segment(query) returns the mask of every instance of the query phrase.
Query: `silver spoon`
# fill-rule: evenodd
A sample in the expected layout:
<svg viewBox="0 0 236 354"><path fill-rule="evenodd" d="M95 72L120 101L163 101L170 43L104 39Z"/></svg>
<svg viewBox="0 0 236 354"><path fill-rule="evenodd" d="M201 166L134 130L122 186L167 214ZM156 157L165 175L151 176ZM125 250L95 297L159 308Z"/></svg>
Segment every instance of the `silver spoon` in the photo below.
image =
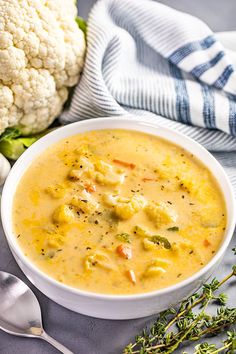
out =
<svg viewBox="0 0 236 354"><path fill-rule="evenodd" d="M5 272L0 271L0 329L6 332L14 335L42 339L48 342L62 353L67 354L73 354L73 353L46 333L43 329L41 311L40 306L36 297L29 287L25 283L15 276Z"/></svg>

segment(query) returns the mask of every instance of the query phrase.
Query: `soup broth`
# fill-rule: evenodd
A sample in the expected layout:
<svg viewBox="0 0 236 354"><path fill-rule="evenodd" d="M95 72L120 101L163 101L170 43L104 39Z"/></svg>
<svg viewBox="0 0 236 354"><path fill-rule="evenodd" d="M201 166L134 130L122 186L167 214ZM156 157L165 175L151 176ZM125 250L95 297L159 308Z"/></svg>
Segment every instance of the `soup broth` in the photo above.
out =
<svg viewBox="0 0 236 354"><path fill-rule="evenodd" d="M216 181L208 169L192 155L180 147L157 137L139 132L124 130L99 130L76 135L63 140L46 149L30 166L20 181L16 191L13 210L13 219L15 234L20 246L26 255L39 269L60 282L73 287L99 293L118 294L130 294L147 292L170 286L187 278L199 270L210 261L222 241L226 224L226 211L223 196Z"/></svg>

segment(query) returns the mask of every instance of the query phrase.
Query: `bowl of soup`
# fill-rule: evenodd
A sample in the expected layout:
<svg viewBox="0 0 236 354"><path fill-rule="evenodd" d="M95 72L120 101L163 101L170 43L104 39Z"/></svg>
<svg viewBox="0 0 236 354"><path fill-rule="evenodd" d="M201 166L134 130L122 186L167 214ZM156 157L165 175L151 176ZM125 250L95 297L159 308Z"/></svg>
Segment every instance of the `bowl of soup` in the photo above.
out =
<svg viewBox="0 0 236 354"><path fill-rule="evenodd" d="M3 227L11 250L21 269L35 286L54 301L71 310L91 316L110 319L126 319L142 317L157 313L176 303L189 295L208 279L221 260L233 234L235 219L235 206L231 185L223 169L213 156L197 143L184 135L138 118L120 117L91 119L59 128L42 138L26 151L12 168L3 190L1 211Z"/></svg>

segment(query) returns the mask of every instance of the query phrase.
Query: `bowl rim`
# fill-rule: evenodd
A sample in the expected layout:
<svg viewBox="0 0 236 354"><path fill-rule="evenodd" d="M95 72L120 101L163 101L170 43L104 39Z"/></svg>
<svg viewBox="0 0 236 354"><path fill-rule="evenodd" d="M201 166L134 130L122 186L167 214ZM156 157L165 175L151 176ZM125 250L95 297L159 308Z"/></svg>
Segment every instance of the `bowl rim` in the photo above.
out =
<svg viewBox="0 0 236 354"><path fill-rule="evenodd" d="M1 216L4 233L11 251L15 255L19 258L22 263L40 278L46 282L60 289L75 295L109 301L118 300L123 301L132 301L140 299L147 299L171 293L187 286L204 276L212 267L220 261L226 250L232 238L235 226L235 221L233 217L236 212L236 204L233 189L229 178L223 168L213 155L209 152L200 144L191 138L180 132L147 120L141 116L125 116L93 118L75 122L58 128L44 136L37 141L23 153L13 166L7 178L3 187L1 205ZM34 156L31 161L33 162L37 153L37 147L42 145L48 139L59 134L63 130L70 130L75 127L74 133L66 135L68 137L82 133L80 132L76 132L76 127L97 124L105 122L120 121L126 123L134 124L133 129L119 128L114 129L135 130L135 126L145 126L151 128L159 129L170 134L174 134L194 146L206 156L212 160L220 171L229 192L230 200L226 201L225 192L219 182L218 183L224 198L226 206L231 203L232 215L231 220L227 219L228 226L221 244L217 251L207 264L191 276L177 283L167 287L142 293L132 294L123 294L119 295L115 294L98 293L73 287L60 282L48 275L35 265L23 252L15 237L14 233L9 231L6 219L6 212L4 207L11 181L14 177L14 173L19 169L23 170L22 177L29 166L21 168L21 165L31 154L32 149L34 149ZM98 128L94 127L83 131L83 132L95 130L113 129L114 128ZM62 140L66 139L66 137L60 137L57 141L52 143L45 147L45 150L54 144ZM203 158L196 157L206 167ZM157 136L156 132L146 134ZM161 137L169 142L170 139ZM181 147L181 144L173 143ZM184 147L187 152L189 148ZM38 156L42 154L41 150ZM14 199L14 193L11 198ZM227 214L228 217L228 209Z"/></svg>

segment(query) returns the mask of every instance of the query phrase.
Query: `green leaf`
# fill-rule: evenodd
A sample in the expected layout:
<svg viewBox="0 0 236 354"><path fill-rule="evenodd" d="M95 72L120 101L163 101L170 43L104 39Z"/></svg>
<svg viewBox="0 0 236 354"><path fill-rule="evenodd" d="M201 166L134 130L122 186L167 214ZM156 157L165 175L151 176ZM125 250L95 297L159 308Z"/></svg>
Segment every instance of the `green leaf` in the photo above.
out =
<svg viewBox="0 0 236 354"><path fill-rule="evenodd" d="M11 140L1 141L0 144L0 151L3 155L9 159L16 160L19 158L19 157L26 149L22 143L18 140L16 138L16 140L9 141Z"/></svg>
<svg viewBox="0 0 236 354"><path fill-rule="evenodd" d="M233 273L236 277L236 265L233 265L232 268Z"/></svg>
<svg viewBox="0 0 236 354"><path fill-rule="evenodd" d="M9 159L13 160L17 160L24 151L35 142L49 131L45 131L41 133L29 136L23 136L19 127L13 127L11 128L7 128L4 133L0 136L0 151L3 155Z"/></svg>
<svg viewBox="0 0 236 354"><path fill-rule="evenodd" d="M26 148L30 147L34 142L38 140L38 137L36 136L34 137L25 137L17 139L24 145L25 149Z"/></svg>
<svg viewBox="0 0 236 354"><path fill-rule="evenodd" d="M21 132L20 128L16 127L11 127L13 128L8 128L4 131L0 137L0 141L8 140L9 139L13 139L19 137L21 134Z"/></svg>
<svg viewBox="0 0 236 354"><path fill-rule="evenodd" d="M216 295L216 300L218 301L220 305L226 305L228 298L227 294L223 293L219 294L217 297Z"/></svg>
<svg viewBox="0 0 236 354"><path fill-rule="evenodd" d="M78 27L82 30L86 37L87 33L87 24L86 22L82 17L78 16L77 18L76 16L76 21L78 25Z"/></svg>
<svg viewBox="0 0 236 354"><path fill-rule="evenodd" d="M232 349L235 350L236 350L236 338L234 338L232 342Z"/></svg>
<svg viewBox="0 0 236 354"><path fill-rule="evenodd" d="M214 352L218 349L217 348L215 344L209 344L206 342L202 342L204 343L199 344L195 347L195 351L194 354L209 354Z"/></svg>

